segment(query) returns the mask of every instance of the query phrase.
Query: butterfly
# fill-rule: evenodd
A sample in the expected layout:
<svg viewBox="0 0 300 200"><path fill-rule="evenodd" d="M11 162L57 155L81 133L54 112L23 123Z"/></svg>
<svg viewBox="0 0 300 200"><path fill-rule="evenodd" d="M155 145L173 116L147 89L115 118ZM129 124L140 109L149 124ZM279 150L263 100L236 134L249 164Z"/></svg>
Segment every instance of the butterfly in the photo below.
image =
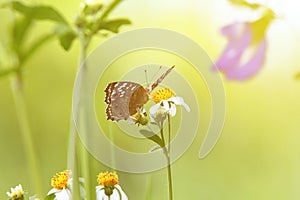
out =
<svg viewBox="0 0 300 200"><path fill-rule="evenodd" d="M107 106L106 110L107 120L117 121L122 120L126 120L136 113L142 108L145 103L147 103L150 97L150 94L163 80L171 71L175 66L172 66L164 73L151 85L144 87L138 83L126 81L121 81L109 83L104 91L106 95L105 98L105 102Z"/></svg>

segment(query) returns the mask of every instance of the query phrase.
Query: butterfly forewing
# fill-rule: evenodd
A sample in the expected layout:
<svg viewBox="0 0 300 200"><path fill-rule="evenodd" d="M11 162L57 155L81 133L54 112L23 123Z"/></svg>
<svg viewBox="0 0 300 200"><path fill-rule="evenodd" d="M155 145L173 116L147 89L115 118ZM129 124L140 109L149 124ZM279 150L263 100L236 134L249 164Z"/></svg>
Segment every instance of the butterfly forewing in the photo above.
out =
<svg viewBox="0 0 300 200"><path fill-rule="evenodd" d="M113 121L126 120L132 115L136 113L138 109L142 107L148 100L148 95L144 87L137 83L124 81L125 82L115 82L111 83L106 87L105 92L106 94L105 101L108 105L106 110L107 118L108 119Z"/></svg>
<svg viewBox="0 0 300 200"><path fill-rule="evenodd" d="M149 100L149 96L152 90L157 87L166 76L170 73L174 66L172 66L163 74L149 87L147 87L147 91L144 87L137 83L125 81L113 82L108 85L105 90L106 95L105 99L105 103L108 104L106 111L107 119L112 121L127 120L131 116L135 114Z"/></svg>

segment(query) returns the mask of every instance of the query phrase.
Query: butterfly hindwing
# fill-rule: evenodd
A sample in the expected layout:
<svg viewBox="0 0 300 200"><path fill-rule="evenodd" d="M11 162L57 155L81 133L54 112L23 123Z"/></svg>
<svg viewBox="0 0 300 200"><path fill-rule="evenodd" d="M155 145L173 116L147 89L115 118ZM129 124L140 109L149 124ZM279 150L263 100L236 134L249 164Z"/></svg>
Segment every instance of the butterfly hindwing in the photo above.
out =
<svg viewBox="0 0 300 200"><path fill-rule="evenodd" d="M111 83L106 87L105 92L106 94L105 101L108 105L106 110L107 118L108 119L113 121L126 120L132 115L136 113L138 109L142 107L148 100L148 95L145 89L140 84L132 82L122 81L124 82L115 82Z"/></svg>

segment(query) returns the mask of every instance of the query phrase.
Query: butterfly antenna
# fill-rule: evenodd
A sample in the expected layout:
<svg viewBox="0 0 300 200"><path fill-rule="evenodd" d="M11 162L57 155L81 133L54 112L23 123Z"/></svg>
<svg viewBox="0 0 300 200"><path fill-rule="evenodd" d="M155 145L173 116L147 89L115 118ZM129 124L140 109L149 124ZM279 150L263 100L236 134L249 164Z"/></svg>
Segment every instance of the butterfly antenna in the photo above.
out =
<svg viewBox="0 0 300 200"><path fill-rule="evenodd" d="M146 82L147 86L149 86L148 74L146 69L144 70Z"/></svg>
<svg viewBox="0 0 300 200"><path fill-rule="evenodd" d="M175 66L174 64L172 67L171 67L157 79L151 86L151 91L155 89L163 80L173 69Z"/></svg>
<svg viewBox="0 0 300 200"><path fill-rule="evenodd" d="M158 73L159 73L162 68L162 67L161 65L158 69L153 75L150 80L150 82L153 82L154 78L155 77L156 77Z"/></svg>

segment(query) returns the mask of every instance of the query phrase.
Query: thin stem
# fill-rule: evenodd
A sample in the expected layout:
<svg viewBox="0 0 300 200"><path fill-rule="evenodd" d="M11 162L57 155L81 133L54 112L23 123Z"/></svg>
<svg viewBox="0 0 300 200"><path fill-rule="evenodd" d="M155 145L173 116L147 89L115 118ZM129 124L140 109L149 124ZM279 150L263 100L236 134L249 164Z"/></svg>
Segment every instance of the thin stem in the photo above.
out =
<svg viewBox="0 0 300 200"><path fill-rule="evenodd" d="M103 13L100 18L102 20L106 18L110 13L122 0L114 0L106 9Z"/></svg>
<svg viewBox="0 0 300 200"><path fill-rule="evenodd" d="M171 127L170 114L167 115L168 121L168 145L169 157L170 155L170 148L171 144L170 146L171 140Z"/></svg>
<svg viewBox="0 0 300 200"><path fill-rule="evenodd" d="M79 199L80 193L79 182L77 178L74 177L78 177L78 167L77 165L78 161L77 157L78 153L78 149L76 147L77 142L78 144L77 137L77 133L76 128L74 124L73 115L71 114L70 130L69 143L68 162L68 168L71 170L73 178L73 182L72 199L77 200Z"/></svg>
<svg viewBox="0 0 300 200"><path fill-rule="evenodd" d="M167 160L167 170L168 182L169 200L173 200L173 195L172 178L171 168L170 155L170 144L168 150L165 144L165 142L163 130L163 123L162 121L160 125L161 129L160 131L161 133L161 137L163 144L163 151L165 156ZM170 120L168 115L168 129L169 139L170 137Z"/></svg>
<svg viewBox="0 0 300 200"><path fill-rule="evenodd" d="M85 183L84 185L86 193L86 199L93 199L91 190L92 186L91 187L90 172L90 156L86 149L81 144L78 139L78 133L74 124L75 120L72 112L71 119L71 127L69 153L69 164L73 173L74 178L73 187L74 187L73 192L73 198L79 199L77 198L80 197L80 188L78 179L79 177L78 165L77 167L78 161L77 156L81 154L82 160L82 165L83 175L85 178ZM81 45L80 56L78 64L78 72L81 67L85 71L87 67L85 62L87 53L87 49L90 43L90 38L85 36L82 32L80 39ZM87 126L86 122L88 121L85 111L81 109L81 101L77 106L79 111L79 115L74 117L79 118L81 124L79 131L87 132L86 130ZM86 85L85 80L81 79L80 85L85 91ZM82 146L82 148L78 150L78 146Z"/></svg>
<svg viewBox="0 0 300 200"><path fill-rule="evenodd" d="M171 166L171 162L169 161L171 161L170 157L171 151L170 152L171 146L171 125L170 114L167 115L168 121L168 150L167 163L168 161L167 165L168 175L169 191L169 199L172 200L173 198L173 194L172 179Z"/></svg>
<svg viewBox="0 0 300 200"><path fill-rule="evenodd" d="M92 182L90 177L91 159L90 155L87 150L83 145L82 143L79 144L83 147L81 149L82 161L82 166L83 174L85 178L85 183L84 185L86 193L86 199L94 199L93 197ZM89 88L88 81L85 77L88 69L86 64L87 50L88 46L89 48L90 41L90 37L87 37L83 34L81 38L81 63L81 67L83 70L82 82L80 83L83 92L88 92ZM83 135L83 137L87 137L87 133L91 131L88 130L89 126L88 123L90 120L87 112L82 105L85 102L80 102L79 105L80 114L79 118L80 122L80 131L82 131ZM85 140L88 141L88 139Z"/></svg>
<svg viewBox="0 0 300 200"><path fill-rule="evenodd" d="M167 164L168 177L169 193L169 200L172 200L173 198L173 194L172 179L172 174L171 169L170 158L168 155L167 158L168 166Z"/></svg>
<svg viewBox="0 0 300 200"><path fill-rule="evenodd" d="M163 130L163 120L160 125L160 131L163 147L163 148L165 155L169 155L167 153L167 149L165 143L164 135Z"/></svg>
<svg viewBox="0 0 300 200"><path fill-rule="evenodd" d="M29 122L27 110L26 103L24 96L22 78L20 73L16 73L16 75L12 80L12 89L15 106L18 119L21 133L22 140L25 148L26 157L26 161L28 169L30 176L29 176L31 181L32 180L35 191L40 194L43 194L41 177L40 168L38 162L38 158L33 140Z"/></svg>
<svg viewBox="0 0 300 200"><path fill-rule="evenodd" d="M70 135L69 142L69 152L68 159L69 157L68 165L72 172L73 176L73 185L72 196L74 200L79 199L80 195L80 188L78 178L79 178L78 163L78 158L79 152L78 145L80 145L80 143L78 140L78 133L75 126L75 121L74 117L79 117L72 115L75 113L71 113ZM86 56L87 46L83 36L81 39L81 43L80 47L81 47L80 51L80 55L78 63L78 72L82 64L84 65ZM82 153L83 158L85 163L86 162L86 158L84 157L84 153ZM85 176L86 175L88 173L84 172ZM85 180L85 186L86 184L87 180L86 182ZM79 84L82 86L82 83ZM77 105L75 106L79 106L81 105Z"/></svg>

